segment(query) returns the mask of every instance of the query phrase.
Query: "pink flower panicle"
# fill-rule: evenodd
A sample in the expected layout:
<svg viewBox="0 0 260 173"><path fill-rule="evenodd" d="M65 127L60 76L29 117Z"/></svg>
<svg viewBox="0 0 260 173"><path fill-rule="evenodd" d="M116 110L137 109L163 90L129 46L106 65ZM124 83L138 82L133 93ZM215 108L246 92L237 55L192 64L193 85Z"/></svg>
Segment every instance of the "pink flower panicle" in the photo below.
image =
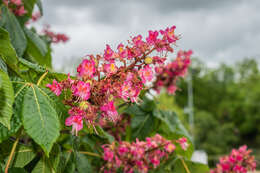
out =
<svg viewBox="0 0 260 173"><path fill-rule="evenodd" d="M179 51L175 60L170 63L166 65L162 65L162 66L155 69L157 73L156 80L154 83L154 89L159 93L162 88L165 87L167 90L168 94L174 94L177 89L178 89L176 85L177 80L181 77L184 77L186 74L189 66L191 62L190 57L192 53L192 51L190 50L188 51Z"/></svg>
<svg viewBox="0 0 260 173"><path fill-rule="evenodd" d="M245 145L243 146L242 146L238 149L233 149L230 154L230 155L222 157L219 159L219 163L217 164L216 168L211 170L210 173L246 173L249 171L254 171L256 168L256 162L255 157L249 154L253 151L251 150L247 150L247 146Z"/></svg>
<svg viewBox="0 0 260 173"><path fill-rule="evenodd" d="M3 2L9 9L9 10L17 16L23 16L28 12L24 9L24 5L22 1L22 0L3 0Z"/></svg>
<svg viewBox="0 0 260 173"><path fill-rule="evenodd" d="M61 42L66 43L69 39L70 38L66 35L61 33L54 33L54 32L50 30L50 26L48 25L46 25L42 32L43 32L43 34L47 36L50 40L52 43L59 43Z"/></svg>
<svg viewBox="0 0 260 173"><path fill-rule="evenodd" d="M167 57L167 52L173 52L173 45L178 40L178 36L173 33L175 26L161 31L149 31L148 37L144 39L141 35L131 38L126 46L121 43L117 46L117 50L113 50L109 45L106 45L103 55L87 55L77 69L77 78L73 80L69 77L57 84L61 87L58 91L72 91L64 93L69 93L63 103L72 107L78 107L86 113L82 118L88 125L95 126L102 119L109 120L115 122L119 117L116 108L116 102L118 99L122 99L126 102L140 102L139 95L142 90L147 88L147 84L152 82L156 76L155 72L160 76L162 72L158 73L158 69L162 67ZM187 65L186 61L189 57L187 52L183 52L178 55L179 59L175 70L173 69L167 69L172 73L182 75L181 71L185 71ZM52 32L50 32L48 26L44 31L55 43L56 35ZM48 85L53 92L55 88ZM171 92L174 92L175 88L171 88ZM150 57L151 53L155 56ZM61 93L57 92L55 93L58 95ZM161 84L164 85L164 80Z"/></svg>
<svg viewBox="0 0 260 173"><path fill-rule="evenodd" d="M102 169L106 172L116 172L117 169L121 168L125 172L132 172L137 169L140 172L145 173L152 169L157 168L160 164L162 160L167 160L170 154L174 152L176 147L175 146L174 141L170 141L164 138L157 133L154 137L150 137L143 141L139 141L137 138L135 142L130 143L125 141L122 141L117 144L115 143L103 145L102 147L104 151L103 159L106 162Z"/></svg>

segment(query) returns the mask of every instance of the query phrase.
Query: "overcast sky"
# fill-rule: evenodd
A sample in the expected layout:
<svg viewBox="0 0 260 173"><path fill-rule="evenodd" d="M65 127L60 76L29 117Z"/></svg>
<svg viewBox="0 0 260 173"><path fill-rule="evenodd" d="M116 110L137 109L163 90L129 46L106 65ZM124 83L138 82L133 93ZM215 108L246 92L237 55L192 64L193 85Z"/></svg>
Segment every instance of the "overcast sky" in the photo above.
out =
<svg viewBox="0 0 260 173"><path fill-rule="evenodd" d="M146 35L148 30L160 29L168 26L177 25L176 33L182 34L182 38L178 43L179 49L192 49L194 52L194 56L198 56L210 66L214 66L220 62L232 63L246 57L251 57L260 58L260 0L91 0L43 0L44 12L44 16L39 23L49 23L54 31L66 33L71 38L68 43L53 46L54 50L53 59L54 68L58 69L65 65L76 63L78 59L87 54L98 53L102 53L106 44L110 44L114 48L121 42L125 42L129 37L140 33Z"/></svg>

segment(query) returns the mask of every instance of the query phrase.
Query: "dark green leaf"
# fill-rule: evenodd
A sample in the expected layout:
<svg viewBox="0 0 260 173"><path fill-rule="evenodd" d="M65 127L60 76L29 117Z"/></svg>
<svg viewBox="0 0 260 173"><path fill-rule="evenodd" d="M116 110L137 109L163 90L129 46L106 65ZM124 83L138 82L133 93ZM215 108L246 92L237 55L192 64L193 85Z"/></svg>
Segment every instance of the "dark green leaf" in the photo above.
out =
<svg viewBox="0 0 260 173"><path fill-rule="evenodd" d="M21 58L27 46L27 41L22 28L20 24L16 18L13 13L10 12L7 8L8 7L3 6L2 9L2 16L6 19L5 21L4 28L9 32L11 40L11 42L14 47L16 51L18 56Z"/></svg>
<svg viewBox="0 0 260 173"><path fill-rule="evenodd" d="M13 69L16 70L17 68L17 64L18 62L16 52L11 43L10 37L8 32L2 28L0 28L0 55L1 57L4 61L9 66ZM1 67L4 67L3 63L1 63ZM3 70L6 71L8 70Z"/></svg>
<svg viewBox="0 0 260 173"><path fill-rule="evenodd" d="M8 76L4 71L0 69L0 77L2 80L2 84L0 90L0 123L9 129L10 129L10 121L13 113L12 108L12 107L14 100L14 95L13 88Z"/></svg>
<svg viewBox="0 0 260 173"><path fill-rule="evenodd" d="M42 1L41 0L37 0L36 3L39 9L42 16L43 16L43 14Z"/></svg>
<svg viewBox="0 0 260 173"><path fill-rule="evenodd" d="M35 46L39 52L42 56L45 56L48 51L46 43L35 33L30 30L26 28L24 28L25 33L28 38Z"/></svg>
<svg viewBox="0 0 260 173"><path fill-rule="evenodd" d="M182 124L178 117L175 113L171 111L155 110L153 113L154 117L158 118L160 120L165 123L171 132L188 137L190 140L191 138L189 134L185 128Z"/></svg>
<svg viewBox="0 0 260 173"><path fill-rule="evenodd" d="M54 143L57 139L59 135L60 125L58 118L58 116L55 110L52 106L48 99L40 90L37 86L33 85L26 90L26 92L24 98L22 113L22 119L25 131L26 131L28 135L30 135L35 142L40 145L46 154L48 156Z"/></svg>
<svg viewBox="0 0 260 173"><path fill-rule="evenodd" d="M89 160L86 155L78 153L77 152L76 159L76 168L78 172L79 173L83 173L87 172L89 173L93 172L90 161Z"/></svg>
<svg viewBox="0 0 260 173"><path fill-rule="evenodd" d="M14 158L12 165L12 166L17 167L21 167L21 168L28 164L29 162L33 160L36 155L31 148L24 146L19 146L16 150Z"/></svg>
<svg viewBox="0 0 260 173"><path fill-rule="evenodd" d="M20 168L12 167L14 168L9 168L8 171L8 173L27 173L25 169L21 168Z"/></svg>

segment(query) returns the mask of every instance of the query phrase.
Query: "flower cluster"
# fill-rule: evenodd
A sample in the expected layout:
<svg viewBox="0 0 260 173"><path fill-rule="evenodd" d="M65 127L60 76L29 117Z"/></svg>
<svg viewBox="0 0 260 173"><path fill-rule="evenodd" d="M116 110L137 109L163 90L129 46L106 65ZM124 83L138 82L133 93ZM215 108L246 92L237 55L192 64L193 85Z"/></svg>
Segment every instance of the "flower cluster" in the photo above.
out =
<svg viewBox="0 0 260 173"><path fill-rule="evenodd" d="M155 76L155 69L163 65L168 52L173 52L173 44L178 40L178 36L174 35L175 26L158 31L149 31L149 35L144 39L141 35L131 38L126 46L120 43L115 51L108 44L102 55L88 55L77 68L77 78L72 80L70 77L66 80L62 81L59 83L55 81L47 86L58 96L64 91L64 93L70 93L63 102L71 107L70 116L82 116L80 123L77 121L73 124L74 118L70 117L66 125L72 125L76 132L81 129L83 120L89 125L95 127L95 125L99 120L103 118L108 120L115 121L119 116L116 109L116 100L121 99L127 102L138 102L139 100L138 96L142 90L147 88L147 84L153 80ZM188 53L179 54L179 59L186 55ZM79 125L79 129L75 127ZM154 57L150 55L155 54ZM180 68L178 65L176 68Z"/></svg>
<svg viewBox="0 0 260 173"><path fill-rule="evenodd" d="M50 30L50 26L48 25L46 25L42 32L49 38L52 43L58 43L62 42L64 43L68 41L69 39L69 37L67 35L59 33L54 33L54 32ZM34 16L36 17L32 17L32 20L37 20L37 17L39 16Z"/></svg>
<svg viewBox="0 0 260 173"><path fill-rule="evenodd" d="M160 164L162 160L168 160L169 155L173 153L176 147L174 143L179 141L171 141L164 138L157 133L154 137L150 137L143 141L139 141L137 138L136 141L131 143L123 141L117 144L115 143L103 145L102 147L104 151L103 158L105 160L105 164L102 168L105 173L113 173L117 171L117 169L122 169L123 172L132 173L136 170L140 172L145 173L152 169L157 168ZM189 146L187 143L185 145Z"/></svg>
<svg viewBox="0 0 260 173"><path fill-rule="evenodd" d="M24 5L22 1L23 0L3 0L3 3L8 7L11 12L12 12L17 16L22 16L28 12L24 9Z"/></svg>
<svg viewBox="0 0 260 173"><path fill-rule="evenodd" d="M154 89L159 93L162 88L165 87L167 90L168 94L174 94L177 89L176 82L177 81L179 77L184 77L187 72L189 66L191 62L190 57L192 53L192 51L190 50L188 51L179 51L177 54L177 58L172 62L164 66L163 66L156 68L156 71L158 75L155 82L154 83Z"/></svg>
<svg viewBox="0 0 260 173"><path fill-rule="evenodd" d="M243 146L242 146L238 149L233 149L229 156L225 156L220 158L219 161L220 162L215 169L211 170L211 173L246 173L249 171L254 171L256 167L256 162L254 156L252 156L249 154L253 151L249 150L247 150L247 146L245 145Z"/></svg>

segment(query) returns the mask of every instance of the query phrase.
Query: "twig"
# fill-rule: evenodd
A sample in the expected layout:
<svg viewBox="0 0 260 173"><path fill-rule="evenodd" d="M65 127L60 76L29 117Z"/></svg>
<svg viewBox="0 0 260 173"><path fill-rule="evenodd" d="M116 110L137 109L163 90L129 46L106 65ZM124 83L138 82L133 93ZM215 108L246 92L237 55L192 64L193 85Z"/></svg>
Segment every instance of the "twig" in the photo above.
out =
<svg viewBox="0 0 260 173"><path fill-rule="evenodd" d="M48 73L48 69L39 79L37 83L37 86L39 86L41 82Z"/></svg>
<svg viewBox="0 0 260 173"><path fill-rule="evenodd" d="M11 162L14 154L15 152L15 150L19 141L20 136L20 132L12 147L11 152L8 159L5 169L5 173L8 173L8 170Z"/></svg>
<svg viewBox="0 0 260 173"><path fill-rule="evenodd" d="M189 173L190 173L190 172L186 164L182 158L180 158L181 161L184 167L186 172Z"/></svg>

